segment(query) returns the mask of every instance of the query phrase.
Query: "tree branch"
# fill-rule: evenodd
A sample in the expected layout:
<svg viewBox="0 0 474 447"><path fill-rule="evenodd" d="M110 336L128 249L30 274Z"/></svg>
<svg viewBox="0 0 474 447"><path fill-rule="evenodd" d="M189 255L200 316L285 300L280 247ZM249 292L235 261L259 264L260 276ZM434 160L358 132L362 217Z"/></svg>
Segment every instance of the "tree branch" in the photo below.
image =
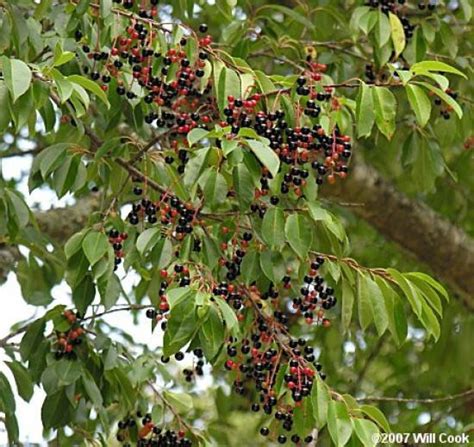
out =
<svg viewBox="0 0 474 447"><path fill-rule="evenodd" d="M397 243L430 268L434 274L445 281L455 292L459 294L467 306L474 310L474 241L462 230L445 219L424 203L409 198L397 190L393 184L382 177L376 169L359 159L351 166L351 171L345 180L324 189L325 197L344 198L344 200L362 202L365 206L351 208L352 212L365 220L374 227L385 237Z"/></svg>
<svg viewBox="0 0 474 447"><path fill-rule="evenodd" d="M474 397L474 389L470 389L463 392L438 398L409 398L387 397L373 397L357 398L356 400L359 402L386 402L409 403L434 404L456 400L461 399L470 399Z"/></svg>

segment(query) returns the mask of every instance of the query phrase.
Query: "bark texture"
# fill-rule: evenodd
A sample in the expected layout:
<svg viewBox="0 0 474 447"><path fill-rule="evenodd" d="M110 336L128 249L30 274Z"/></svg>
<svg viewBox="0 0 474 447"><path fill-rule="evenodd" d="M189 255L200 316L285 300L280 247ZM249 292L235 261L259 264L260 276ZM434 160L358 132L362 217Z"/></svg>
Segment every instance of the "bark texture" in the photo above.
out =
<svg viewBox="0 0 474 447"><path fill-rule="evenodd" d="M76 204L62 208L52 209L35 213L35 218L41 232L51 239L55 243L60 244L64 244L70 236L79 231L85 226L91 213L99 209L99 201L97 195L92 195L88 197L80 200ZM16 246L3 243L0 246L0 284L6 281L7 276L10 271L14 270L16 262L21 258L21 254Z"/></svg>
<svg viewBox="0 0 474 447"><path fill-rule="evenodd" d="M409 198L397 190L393 184L382 177L377 170L358 159L353 165L349 174L345 180L324 190L325 196L363 204L360 206L351 208L351 212L362 218L374 227L386 238L395 242L429 267L437 277L444 281L458 294L469 307L474 309L474 240L459 228L442 217L422 202Z"/></svg>

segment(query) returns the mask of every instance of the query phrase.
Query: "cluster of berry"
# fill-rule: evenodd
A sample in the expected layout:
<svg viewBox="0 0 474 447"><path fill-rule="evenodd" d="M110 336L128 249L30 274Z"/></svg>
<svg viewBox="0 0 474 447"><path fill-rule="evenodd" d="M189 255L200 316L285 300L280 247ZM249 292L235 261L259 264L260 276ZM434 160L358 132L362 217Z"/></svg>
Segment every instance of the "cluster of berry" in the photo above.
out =
<svg viewBox="0 0 474 447"><path fill-rule="evenodd" d="M181 428L180 430L164 429L153 423L151 414L147 413L144 417L141 412L137 412L136 417L130 416L118 422L118 432L116 436L117 440L122 443L122 447L131 447L131 442L136 441L136 447L192 447L192 441L184 436L187 434Z"/></svg>
<svg viewBox="0 0 474 447"><path fill-rule="evenodd" d="M128 234L125 232L120 233L117 229L113 228L113 229L109 230L108 234L109 238L109 242L112 246L114 251L115 257L114 261L115 265L115 271L121 263L124 256L123 246L123 242L128 238Z"/></svg>
<svg viewBox="0 0 474 447"><path fill-rule="evenodd" d="M158 214L159 216L161 225L171 227L169 235L179 240L183 239L184 235L188 234L192 232L192 224L195 217L195 212L191 205L184 203L176 197L166 194L162 194L159 200L154 202L146 198L141 199L139 202L133 204L132 208L127 217L128 222L132 225L137 225L141 220L150 224L154 224L158 222ZM136 185L133 190L134 195L141 196L143 193L143 189Z"/></svg>
<svg viewBox="0 0 474 447"><path fill-rule="evenodd" d="M70 310L65 310L63 316L71 326L67 331L57 333L55 357L58 359L63 358L72 359L76 358L76 354L74 351L74 347L80 345L83 340L84 330L80 323L80 319L81 315Z"/></svg>

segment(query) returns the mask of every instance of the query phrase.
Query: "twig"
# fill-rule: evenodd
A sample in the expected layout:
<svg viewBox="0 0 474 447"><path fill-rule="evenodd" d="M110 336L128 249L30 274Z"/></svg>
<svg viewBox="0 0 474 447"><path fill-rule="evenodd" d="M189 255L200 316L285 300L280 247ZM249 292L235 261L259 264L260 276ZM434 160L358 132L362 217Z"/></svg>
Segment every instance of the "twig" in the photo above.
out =
<svg viewBox="0 0 474 447"><path fill-rule="evenodd" d="M359 402L386 402L409 403L433 404L452 401L459 399L469 399L474 396L474 389L470 389L463 392L438 398L409 398L387 397L382 396L378 397L374 396L355 399Z"/></svg>

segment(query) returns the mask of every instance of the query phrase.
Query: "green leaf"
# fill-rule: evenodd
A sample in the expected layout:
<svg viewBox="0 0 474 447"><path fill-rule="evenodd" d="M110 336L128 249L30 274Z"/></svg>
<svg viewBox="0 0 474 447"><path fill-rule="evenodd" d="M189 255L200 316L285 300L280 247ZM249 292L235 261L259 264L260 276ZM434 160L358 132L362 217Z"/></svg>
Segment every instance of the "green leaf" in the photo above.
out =
<svg viewBox="0 0 474 447"><path fill-rule="evenodd" d="M348 443L352 433L352 424L346 407L344 403L338 401L330 400L328 407L328 416L327 423L330 436L333 442L336 447L342 447Z"/></svg>
<svg viewBox="0 0 474 447"><path fill-rule="evenodd" d="M0 371L0 402L3 402L4 406L1 410L10 413L14 413L16 409L16 405L14 396L12 391L11 386L6 376Z"/></svg>
<svg viewBox="0 0 474 447"><path fill-rule="evenodd" d="M285 243L285 239L284 226L285 228L284 214L281 208L275 207L267 210L265 214L262 222L262 226L261 230L264 241L273 249L278 249L282 247Z"/></svg>
<svg viewBox="0 0 474 447"><path fill-rule="evenodd" d="M437 312L440 317L442 316L442 307L441 300L436 291L425 282L416 277L412 277L407 274L403 276L407 277L429 303L433 309Z"/></svg>
<svg viewBox="0 0 474 447"><path fill-rule="evenodd" d="M103 399L100 390L91 374L87 370L83 371L81 379L85 390L91 401L96 407L101 407L103 404Z"/></svg>
<svg viewBox="0 0 474 447"><path fill-rule="evenodd" d="M362 412L369 417L379 425L386 433L390 433L391 429L389 424L384 414L376 407L368 405L363 405L359 407Z"/></svg>
<svg viewBox="0 0 474 447"><path fill-rule="evenodd" d="M255 185L252 176L250 172L244 163L239 163L233 170L233 181L234 187L236 192L240 210L248 210L249 206L254 198Z"/></svg>
<svg viewBox="0 0 474 447"><path fill-rule="evenodd" d="M11 120L9 101L9 92L7 87L4 81L0 80L0 102L3 106L0 109L0 132L4 132L8 127Z"/></svg>
<svg viewBox="0 0 474 447"><path fill-rule="evenodd" d="M52 365L56 374L57 382L57 386L60 387L66 386L74 383L78 380L81 375L82 369L76 362L65 359L61 359Z"/></svg>
<svg viewBox="0 0 474 447"><path fill-rule="evenodd" d="M30 211L28 207L22 198L17 191L13 191L9 189L5 189L6 195L8 199L10 210L15 212L14 217L18 224L20 228L24 228L28 224L30 216Z"/></svg>
<svg viewBox="0 0 474 447"><path fill-rule="evenodd" d="M328 411L328 406L331 399L329 394L328 387L324 384L322 380L318 378L316 381L316 386L312 387L311 397L313 405L313 411L316 422L316 426L320 429L323 428L327 421Z"/></svg>
<svg viewBox="0 0 474 447"><path fill-rule="evenodd" d="M420 87L416 85L411 84L407 84L405 87L407 95L410 105L412 109L415 113L418 123L423 127L427 124L431 114L431 102L424 90Z"/></svg>
<svg viewBox="0 0 474 447"><path fill-rule="evenodd" d="M379 436L378 438L379 431L378 427L372 422L366 419L354 418L352 420L354 430L357 436L361 442L365 447L374 447L378 445Z"/></svg>
<svg viewBox="0 0 474 447"><path fill-rule="evenodd" d="M2 70L6 86L7 86L11 94L13 103L29 89L32 79L32 74L30 68L23 61L16 59L10 59L6 56L2 56L1 60L3 68Z"/></svg>
<svg viewBox="0 0 474 447"><path fill-rule="evenodd" d="M228 190L226 181L222 174L212 168L202 177L201 176L201 180L205 180L204 184L201 183L205 200L205 204L212 210L214 210L221 204L226 200Z"/></svg>
<svg viewBox="0 0 474 447"><path fill-rule="evenodd" d="M306 217L300 214L292 214L287 217L285 228L285 234L289 244L298 255L299 257L304 259L307 255L309 250L312 245L312 229L311 224Z"/></svg>
<svg viewBox="0 0 474 447"><path fill-rule="evenodd" d="M107 310L113 307L119 298L122 291L121 283L118 277L114 274L105 280L105 288L103 283L99 281L99 291L101 298L101 303L105 308Z"/></svg>
<svg viewBox="0 0 474 447"><path fill-rule="evenodd" d="M285 261L280 251L271 251L267 250L260 254L260 265L262 270L267 278L274 283L278 283L285 274L286 272L286 268Z"/></svg>
<svg viewBox="0 0 474 447"><path fill-rule="evenodd" d="M374 87L372 88L375 116L375 121L380 131L389 139L390 139L395 131L395 121L397 105L395 97L389 89L385 87Z"/></svg>
<svg viewBox="0 0 474 447"><path fill-rule="evenodd" d="M97 83L83 76L77 75L71 75L66 78L69 81L79 85L92 93L104 102L109 109L110 105L106 93L101 89Z"/></svg>
<svg viewBox="0 0 474 447"><path fill-rule="evenodd" d="M394 13L389 12L389 19L391 31L391 35L394 48L395 52L395 58L397 58L403 51L406 45L405 34L402 23L401 22L397 15L393 14Z"/></svg>
<svg viewBox="0 0 474 447"><path fill-rule="evenodd" d="M433 311L429 305L423 299L422 304L422 313L420 319L427 330L433 336L436 342L438 340L441 332L440 324Z"/></svg>
<svg viewBox="0 0 474 447"><path fill-rule="evenodd" d="M382 293L387 311L388 321L388 327L391 334L398 346L402 345L407 336L407 324L405 312L399 296L389 285L385 280L379 277L375 277L376 281Z"/></svg>
<svg viewBox="0 0 474 447"><path fill-rule="evenodd" d="M371 133L372 128L375 122L374 106L373 97L372 93L369 86L362 81L361 85L356 103L356 115L357 131L358 137L368 137Z"/></svg>
<svg viewBox="0 0 474 447"><path fill-rule="evenodd" d="M349 329L352 317L353 308L354 300L354 293L353 288L348 281L344 280L342 283L342 305L341 314L342 326L345 332Z"/></svg>
<svg viewBox="0 0 474 447"><path fill-rule="evenodd" d="M107 18L111 13L112 11L112 0L101 0L100 3L100 14L102 18L103 19Z"/></svg>
<svg viewBox="0 0 474 447"><path fill-rule="evenodd" d="M92 266L98 262L106 253L109 245L108 240L104 233L96 231L90 231L85 237L82 242L82 246L84 253L90 264Z"/></svg>
<svg viewBox="0 0 474 447"><path fill-rule="evenodd" d="M206 358L211 362L217 354L224 341L225 333L223 324L220 316L216 309L211 306L209 310L208 318L206 320L202 325L199 335L199 339Z"/></svg>
<svg viewBox="0 0 474 447"><path fill-rule="evenodd" d="M449 301L449 297L448 293L444 287L438 282L433 279L433 278L426 274L421 272L410 272L405 275L411 278L417 278L421 280L426 282L437 291L440 295L444 297L446 301Z"/></svg>
<svg viewBox="0 0 474 447"><path fill-rule="evenodd" d="M227 328L234 333L238 333L239 329L238 328L239 323L235 313L225 300L221 299L216 299L216 302L221 312Z"/></svg>
<svg viewBox="0 0 474 447"><path fill-rule="evenodd" d="M388 17L380 11L378 11L378 19L375 30L375 35L379 48L383 47L389 40L392 32L391 28L391 24Z"/></svg>
<svg viewBox="0 0 474 447"><path fill-rule="evenodd" d="M366 330L367 328L373 320L373 316L371 303L369 294L370 294L368 279L369 278L365 275L361 273L357 274L358 295L358 309L359 321L362 329Z"/></svg>
<svg viewBox="0 0 474 447"><path fill-rule="evenodd" d="M443 62L439 61L423 61L413 64L409 69L416 74L420 74L422 75L426 72L435 71L452 73L461 76L467 80L467 76L459 70Z"/></svg>
<svg viewBox="0 0 474 447"><path fill-rule="evenodd" d="M284 6L274 4L270 5L266 5L259 8L259 12L266 9L270 9L278 11L288 16L305 27L309 28L310 30L314 29L314 25L312 21L308 19L305 15L300 13L294 9ZM286 26L290 25L285 21Z"/></svg>
<svg viewBox="0 0 474 447"><path fill-rule="evenodd" d="M43 150L37 158L40 163L39 165L41 174L44 180L49 174L60 167L68 153L68 149L71 147L71 143L59 143L54 145L50 146Z"/></svg>
<svg viewBox="0 0 474 447"><path fill-rule="evenodd" d="M413 310L418 317L422 316L421 315L422 309L422 303L419 297L414 288L406 278L396 270L390 268L386 270L393 278L396 282L407 298Z"/></svg>
<svg viewBox="0 0 474 447"><path fill-rule="evenodd" d="M64 389L61 389L56 392L47 396L41 408L41 418L43 425L46 430L52 428L58 428L67 424L71 420L73 408Z"/></svg>
<svg viewBox="0 0 474 447"><path fill-rule="evenodd" d="M173 257L173 247L171 241L167 238L162 238L158 243L153 250L151 257L152 261L159 269L167 267L170 263Z"/></svg>
<svg viewBox="0 0 474 447"><path fill-rule="evenodd" d="M461 119L463 115L463 112L459 104L450 96L444 92L440 89L428 83L424 82L418 82L417 84L423 85L423 86L434 93L452 108L458 116Z"/></svg>
<svg viewBox="0 0 474 447"><path fill-rule="evenodd" d="M227 97L232 96L237 99L241 98L242 94L241 89L241 82L239 74L235 71L229 68L225 67L220 71L219 80L217 86L217 101L220 112L226 107L227 103Z"/></svg>
<svg viewBox="0 0 474 447"><path fill-rule="evenodd" d="M385 301L382 293L376 282L368 276L364 276L365 287L367 288L368 295L373 317L378 334L380 336L385 332L388 326L388 319L387 310L385 306Z"/></svg>
<svg viewBox="0 0 474 447"><path fill-rule="evenodd" d="M167 324L167 329L165 333L164 339L163 354L168 357L177 352L183 347L192 339L198 328L198 320L196 315L195 302L196 291L190 289L190 293L186 295L186 299L180 301L171 307L170 317Z"/></svg>
<svg viewBox="0 0 474 447"><path fill-rule="evenodd" d="M252 151L258 159L270 172L274 177L277 175L280 167L280 161L278 155L271 149L269 145L263 143L257 140L247 140L246 142Z"/></svg>
<svg viewBox="0 0 474 447"><path fill-rule="evenodd" d="M248 285L257 280L261 274L260 263L260 256L258 252L254 250L248 250L243 260L241 266L241 276L245 283Z"/></svg>
<svg viewBox="0 0 474 447"><path fill-rule="evenodd" d="M95 287L94 282L91 275L87 274L77 286L73 290L72 297L74 305L75 305L80 313L84 314L88 307L94 299L95 295Z"/></svg>
<svg viewBox="0 0 474 447"><path fill-rule="evenodd" d="M74 234L69 238L64 247L64 252L66 256L66 258L70 258L81 249L82 245L82 240L84 239L86 232L83 230L79 232Z"/></svg>
<svg viewBox="0 0 474 447"><path fill-rule="evenodd" d="M5 362L11 371L14 377L17 387L19 396L28 403L33 395L33 388L34 388L32 380L28 371L22 364L16 361L11 362Z"/></svg>
<svg viewBox="0 0 474 447"><path fill-rule="evenodd" d="M187 394L183 393L176 393L171 391L165 390L163 393L164 397L172 406L174 408L181 413L186 413L192 410L193 406L193 401L191 396Z"/></svg>
<svg viewBox="0 0 474 447"><path fill-rule="evenodd" d="M147 251L152 249L157 243L161 237L161 229L158 227L153 227L148 229L147 229L141 233L137 239L136 246L139 253L143 256Z"/></svg>
<svg viewBox="0 0 474 447"><path fill-rule="evenodd" d="M193 151L194 155L187 164L186 167L183 179L185 185L190 189L194 187L197 181L207 166L208 162L209 156L211 152L209 148L204 148L196 151Z"/></svg>
<svg viewBox="0 0 474 447"><path fill-rule="evenodd" d="M207 137L207 136L210 132L204 129L200 128L196 128L192 130L191 130L187 136L187 139L190 147L194 145L197 142Z"/></svg>
<svg viewBox="0 0 474 447"><path fill-rule="evenodd" d="M38 319L29 326L22 339L20 343L20 352L23 362L29 360L32 354L33 354L44 338L43 334L45 329L45 321L42 319Z"/></svg>

